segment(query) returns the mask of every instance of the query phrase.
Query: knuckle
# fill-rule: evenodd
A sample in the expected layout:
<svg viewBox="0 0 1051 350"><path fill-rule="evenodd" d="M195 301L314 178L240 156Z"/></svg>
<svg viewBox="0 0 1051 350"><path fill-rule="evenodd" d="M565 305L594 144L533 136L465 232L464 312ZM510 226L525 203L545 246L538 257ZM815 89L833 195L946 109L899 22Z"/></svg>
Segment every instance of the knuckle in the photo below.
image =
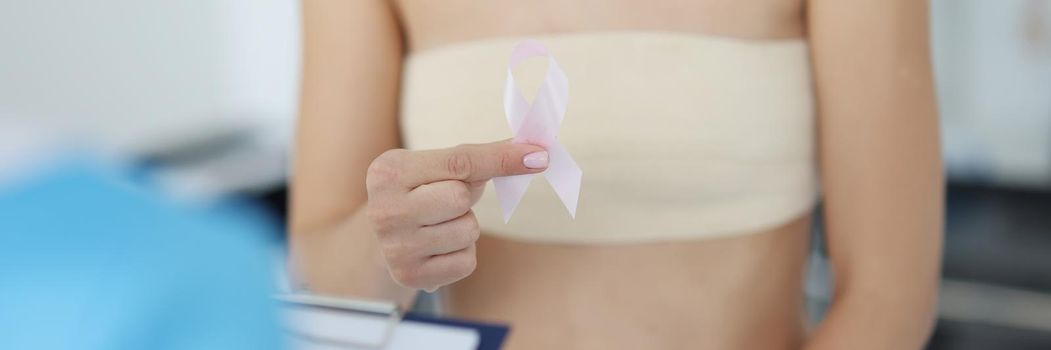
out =
<svg viewBox="0 0 1051 350"><path fill-rule="evenodd" d="M387 229L386 225L388 220L388 216L386 212L377 208L371 204L366 208L366 217L369 223L372 224L374 229L379 233Z"/></svg>
<svg viewBox="0 0 1051 350"><path fill-rule="evenodd" d="M388 262L391 262L399 266L401 261L407 261L410 254L410 250L402 240L394 239L385 239L381 238L381 252L383 256Z"/></svg>
<svg viewBox="0 0 1051 350"><path fill-rule="evenodd" d="M511 173L515 171L520 163L520 161L516 160L511 154L507 153L503 153L500 157L500 170L505 173Z"/></svg>
<svg viewBox="0 0 1051 350"><path fill-rule="evenodd" d="M470 156L466 150L467 146L460 145L454 148L454 150L450 155L446 161L446 167L448 172L457 179L465 179L471 174L474 168L474 165Z"/></svg>
<svg viewBox="0 0 1051 350"><path fill-rule="evenodd" d="M465 246L465 248L477 241L480 236L480 227L478 221L471 215L461 218L457 230L457 234Z"/></svg>
<svg viewBox="0 0 1051 350"><path fill-rule="evenodd" d="M427 240L416 232L407 232L394 235L389 235L380 239L380 244L381 250L385 259L400 264L405 263L414 264L427 255Z"/></svg>
<svg viewBox="0 0 1051 350"><path fill-rule="evenodd" d="M390 267L390 274L393 279L400 284L407 287L414 288L418 286L422 279L422 275L419 266L415 265L402 264Z"/></svg>
<svg viewBox="0 0 1051 350"><path fill-rule="evenodd" d="M479 224L477 220L472 217L468 222L468 226L466 230L468 236L468 240L473 243L477 241L480 237L481 232Z"/></svg>
<svg viewBox="0 0 1051 350"><path fill-rule="evenodd" d="M366 187L371 190L382 188L389 186L397 181L398 175L397 166L398 162L393 159L399 157L390 154L398 153L394 151L405 151L403 150L389 150L378 157L371 162L366 173Z"/></svg>
<svg viewBox="0 0 1051 350"><path fill-rule="evenodd" d="M366 170L366 185L369 187L375 187L388 184L397 173L390 167L390 165L383 162L373 161Z"/></svg>
<svg viewBox="0 0 1051 350"><path fill-rule="evenodd" d="M468 247L471 242L469 240L469 233L465 230L458 229L454 231L446 234L445 241L445 245L452 248L451 250L461 250Z"/></svg>
<svg viewBox="0 0 1051 350"><path fill-rule="evenodd" d="M450 200L450 204L453 208L465 211L469 210L472 204L472 194L466 183L460 183L453 187Z"/></svg>
<svg viewBox="0 0 1051 350"><path fill-rule="evenodd" d="M449 272L457 277L457 279L465 277L469 275L474 272L477 266L477 260L475 255L471 254L472 255L465 255L461 258L456 260L450 267L451 271Z"/></svg>
<svg viewBox="0 0 1051 350"><path fill-rule="evenodd" d="M366 209L366 218L372 225L377 234L384 234L388 233L394 229L400 220L400 218L396 215L387 207L370 204Z"/></svg>

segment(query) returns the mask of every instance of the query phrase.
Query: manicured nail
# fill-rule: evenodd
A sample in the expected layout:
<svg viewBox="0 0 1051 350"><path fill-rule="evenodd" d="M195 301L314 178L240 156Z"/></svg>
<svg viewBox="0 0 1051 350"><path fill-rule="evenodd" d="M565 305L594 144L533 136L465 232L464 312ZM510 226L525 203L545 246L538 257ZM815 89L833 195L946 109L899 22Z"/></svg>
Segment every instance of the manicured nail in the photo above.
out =
<svg viewBox="0 0 1051 350"><path fill-rule="evenodd" d="M548 153L545 151L539 151L531 153L524 156L523 161L524 166L528 168L535 169L539 169L546 168L549 162Z"/></svg>

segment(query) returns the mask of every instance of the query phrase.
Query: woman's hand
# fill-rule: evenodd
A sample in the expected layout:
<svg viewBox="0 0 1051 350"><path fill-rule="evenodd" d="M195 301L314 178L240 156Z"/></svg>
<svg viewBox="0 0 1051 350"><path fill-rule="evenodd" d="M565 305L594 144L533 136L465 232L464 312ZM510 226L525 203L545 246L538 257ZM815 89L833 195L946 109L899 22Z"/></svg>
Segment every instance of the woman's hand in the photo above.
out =
<svg viewBox="0 0 1051 350"><path fill-rule="evenodd" d="M367 217L379 239L379 246L393 279L405 287L434 291L439 287L462 279L474 271L476 264L475 243L480 233L478 223L471 209L481 196L486 182L493 177L537 173L547 168L548 158L546 151L538 146L502 141L488 144L464 145L440 150L412 151L396 149L385 152L374 160L368 168L366 183L368 194Z"/></svg>

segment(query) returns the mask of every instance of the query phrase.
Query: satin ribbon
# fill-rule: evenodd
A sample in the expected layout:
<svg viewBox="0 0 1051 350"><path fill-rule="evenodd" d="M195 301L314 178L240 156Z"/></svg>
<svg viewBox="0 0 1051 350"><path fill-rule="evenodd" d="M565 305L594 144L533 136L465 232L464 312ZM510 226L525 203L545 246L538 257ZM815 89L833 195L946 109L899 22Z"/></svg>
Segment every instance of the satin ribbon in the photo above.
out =
<svg viewBox="0 0 1051 350"><path fill-rule="evenodd" d="M552 187L571 216L575 218L582 176L582 171L564 147L558 142L557 135L565 113L568 100L568 80L554 58L541 43L533 40L527 40L520 43L514 48L509 61L505 86L504 103L506 117L514 136L511 142L535 144L546 148L549 156L549 165L543 174ZM512 69L526 59L534 57L546 57L549 62L544 80L531 103L526 100L516 85ZM534 175L530 174L494 178L495 189L503 212L504 222L508 222Z"/></svg>

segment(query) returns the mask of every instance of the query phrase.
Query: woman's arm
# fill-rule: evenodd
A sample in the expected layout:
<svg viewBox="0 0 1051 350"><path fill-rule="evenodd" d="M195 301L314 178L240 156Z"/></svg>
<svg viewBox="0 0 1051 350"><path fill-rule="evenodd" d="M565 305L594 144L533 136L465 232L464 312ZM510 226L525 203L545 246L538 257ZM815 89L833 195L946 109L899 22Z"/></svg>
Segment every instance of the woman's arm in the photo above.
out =
<svg viewBox="0 0 1051 350"><path fill-rule="evenodd" d="M939 132L928 44L928 17L927 0L810 0L807 14L818 98L819 139L829 253L831 257L835 290L830 311L808 343L807 349L921 349L931 331L937 302L943 225L943 178L939 144Z"/></svg>
<svg viewBox="0 0 1051 350"><path fill-rule="evenodd" d="M365 216L366 192L365 175L371 161L386 150L399 147L399 134L397 122L397 105L403 47L401 34L394 12L386 1L303 0L303 80L291 198L290 244L292 264L306 287L317 293L391 299L410 304L416 291L397 285L389 275Z"/></svg>

